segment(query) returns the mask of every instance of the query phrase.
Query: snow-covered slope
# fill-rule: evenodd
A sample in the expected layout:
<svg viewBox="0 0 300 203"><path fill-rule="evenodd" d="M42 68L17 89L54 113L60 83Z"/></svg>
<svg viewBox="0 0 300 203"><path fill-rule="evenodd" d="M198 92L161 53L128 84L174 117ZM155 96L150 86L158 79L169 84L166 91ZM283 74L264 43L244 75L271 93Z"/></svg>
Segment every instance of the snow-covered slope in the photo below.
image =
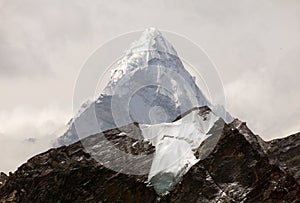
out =
<svg viewBox="0 0 300 203"><path fill-rule="evenodd" d="M162 61L163 62L167 62L171 65L170 61L167 61L170 56L177 56L177 52L173 47L167 40L163 38L162 34L155 28L147 28L142 34L139 40L133 42L129 49L125 52L125 56L118 62L119 66L112 71L111 80L105 91L106 94L113 94L114 89L116 85L123 76L128 73L134 71L140 70L141 68L145 68L145 65L150 65L147 63L154 59L161 59L157 65L163 65ZM175 66L174 68L180 68Z"/></svg>
<svg viewBox="0 0 300 203"><path fill-rule="evenodd" d="M178 116L194 107L208 105L211 109L215 109L205 97L196 84L194 79L184 67L182 62L173 46L167 41L157 29L153 28L149 28L144 31L139 40L135 41L125 53L124 57L118 62L118 66L111 72L111 77L110 81L99 98L83 111L78 117L74 119L66 133L57 140L55 145L57 146L70 144L89 135L117 127L123 126L133 122L145 124L156 124L160 123L171 122Z"/></svg>
<svg viewBox="0 0 300 203"><path fill-rule="evenodd" d="M182 118L172 123L166 123L151 125L146 124L140 125L144 138L150 141L155 148L155 154L148 177L151 182L158 193L164 193L171 190L172 188L191 167L199 161L195 155L195 150L199 148L200 144L205 140L212 135L210 130L215 124L219 118L212 111L207 108L208 110L202 112L199 110L194 110Z"/></svg>
<svg viewBox="0 0 300 203"><path fill-rule="evenodd" d="M127 51L123 59L119 61L118 67L112 71L111 79L104 91L104 94L113 96L112 101L112 110L114 118L118 125L125 125L133 121L141 123L152 123L171 122L179 115L195 106L199 106L208 105L209 103L205 97L196 85L193 78L184 67L174 48L162 35L156 28L150 28L145 30L139 40L135 41Z"/></svg>

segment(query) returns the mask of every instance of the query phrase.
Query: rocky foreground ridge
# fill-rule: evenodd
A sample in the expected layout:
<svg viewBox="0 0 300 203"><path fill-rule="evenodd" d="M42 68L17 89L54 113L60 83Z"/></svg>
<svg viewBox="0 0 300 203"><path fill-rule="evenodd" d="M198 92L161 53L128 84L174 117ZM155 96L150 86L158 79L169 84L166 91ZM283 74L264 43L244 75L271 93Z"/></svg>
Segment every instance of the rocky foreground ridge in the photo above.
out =
<svg viewBox="0 0 300 203"><path fill-rule="evenodd" d="M4 173L0 175L0 202L141 202L145 203L150 202L253 202L300 202L300 134L292 135L286 138L266 142L249 130L245 123L236 119L232 123L220 125L223 129L217 144L208 156L191 167L171 192L163 195L157 195L152 185L148 183L147 175L134 176L118 173L105 167L93 159L80 142L47 151L32 158L7 177ZM102 135L122 151L133 154L150 154L155 152L155 147L148 142L139 140L123 135L132 133L140 137L141 131L137 122L120 128L105 131ZM103 144L103 137L97 134L85 138L84 142L98 146L99 150ZM211 136L194 152L197 157L204 155L207 148L216 137ZM202 107L194 110L201 112ZM145 161L140 167L147 165Z"/></svg>

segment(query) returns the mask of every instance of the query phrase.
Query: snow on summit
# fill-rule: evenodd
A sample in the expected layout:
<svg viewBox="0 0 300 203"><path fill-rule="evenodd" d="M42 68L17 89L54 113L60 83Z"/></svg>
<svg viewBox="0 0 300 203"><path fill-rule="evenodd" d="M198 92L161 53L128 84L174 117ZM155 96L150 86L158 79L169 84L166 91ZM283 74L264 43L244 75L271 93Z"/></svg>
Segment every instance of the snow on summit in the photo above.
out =
<svg viewBox="0 0 300 203"><path fill-rule="evenodd" d="M140 38L133 42L125 52L124 56L119 60L115 69L111 70L111 78L101 95L73 120L68 129L56 142L56 146L71 144L87 136L135 122L143 124L150 124L169 123L183 113L195 107L206 106L212 106L196 84L194 78L185 68L175 49L172 45L163 35L160 31L155 28L148 28L141 34Z"/></svg>
<svg viewBox="0 0 300 203"><path fill-rule="evenodd" d="M132 43L131 47L127 50L126 54L128 55L132 53L135 53L143 51L148 51L153 50L168 53L173 55L177 55L177 53L173 46L164 38L159 30L155 28L151 27L152 28L147 28L142 34L140 38L136 41Z"/></svg>
<svg viewBox="0 0 300 203"><path fill-rule="evenodd" d="M215 112L213 107L196 84L194 78L185 68L174 47L165 39L160 31L155 28L148 28L142 33L140 38L132 43L127 50L115 69L111 70L111 78L104 90L97 100L91 103L78 116L74 118L66 133L57 140L57 145L67 145L89 136L107 130L124 126L134 122L138 123L144 139L150 141L155 148L155 152L148 178L158 193L162 194L170 190L191 167L200 160L194 154L204 140L211 136L210 131L220 118L220 114ZM200 107L204 109L202 113L195 107ZM174 121L178 116L182 116L181 119ZM183 115L192 109L195 109L184 116Z"/></svg>
<svg viewBox="0 0 300 203"><path fill-rule="evenodd" d="M160 56L159 52L177 56L177 53L173 46L164 38L159 30L155 28L151 27L146 29L142 34L140 38L132 43L130 47L125 51L125 55L123 59L119 61L119 65L116 69L112 70L111 82L115 82L119 79L127 72L133 70L136 66L130 66L140 62L139 66L144 64L141 63L144 62L149 61L149 59L157 57L159 58Z"/></svg>

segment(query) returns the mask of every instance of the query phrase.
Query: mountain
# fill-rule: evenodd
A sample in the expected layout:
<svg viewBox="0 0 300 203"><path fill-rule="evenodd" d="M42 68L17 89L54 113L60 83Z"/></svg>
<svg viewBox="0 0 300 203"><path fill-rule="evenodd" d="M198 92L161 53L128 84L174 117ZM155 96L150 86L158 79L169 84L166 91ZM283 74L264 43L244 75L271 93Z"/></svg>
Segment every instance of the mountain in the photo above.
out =
<svg viewBox="0 0 300 203"><path fill-rule="evenodd" d="M160 136L153 140L147 132L147 125L135 123L89 136L80 142L75 143L71 145L49 150L30 159L13 173L7 179L0 187L0 202L146 202L252 202L300 202L300 180L296 170L288 170L288 166L296 169L300 166L297 153L295 153L300 145L300 134L296 134L286 138L269 142L265 142L258 136L252 133L245 123L237 119L227 124L222 118L214 117L208 107L194 108L178 117L175 121L159 129L165 130L180 126L184 128L186 119L191 117L195 125L190 132L191 136L198 135L202 138L204 132L207 137L201 143L196 136L191 140L197 142L197 148L193 148L193 143L184 136L174 135L173 139L185 140L191 149L196 160L179 179L175 181L169 191L158 195L162 185L164 189L166 178L170 171L157 170L156 176L149 179L149 175L133 175L116 172L96 161L94 156L86 150L88 145L100 153L105 153L113 159L114 156L106 145L106 139L121 151L134 155L158 155L160 160L165 161L160 155L164 155L168 158L168 153L159 154L157 143L165 140ZM135 167L144 167L150 170L153 162L146 160L142 162L137 162ZM129 169L134 169L132 163L125 159L123 161ZM171 174L174 179L176 171ZM206 119L213 122L205 122Z"/></svg>
<svg viewBox="0 0 300 203"><path fill-rule="evenodd" d="M166 122L172 122L176 117L194 107L206 105L213 109L216 114L222 117L228 122L232 121L231 115L225 113L224 107L214 107L206 98L196 84L195 80L185 68L181 60L173 46L167 41L157 29L153 28L149 28L144 31L139 39L133 43L118 63L117 67L111 71L111 77L109 82L102 93L97 100L90 103L83 104L82 108L76 117L69 122L69 126L65 133L55 141L54 146L68 145L77 141L87 136L118 127L126 125L133 122L137 122L143 124L154 124Z"/></svg>
<svg viewBox="0 0 300 203"><path fill-rule="evenodd" d="M174 48L157 29L150 28L145 30L140 39L132 44L111 74L111 79L97 100L84 103L78 113L68 124L68 129L54 144L58 147L33 157L8 176L3 173L0 174L0 202L176 202L271 202L300 202L300 161L298 153L300 149L300 133L285 138L266 142L248 128L245 122L233 118L225 112L224 107L212 105L197 86L195 80L184 67Z"/></svg>

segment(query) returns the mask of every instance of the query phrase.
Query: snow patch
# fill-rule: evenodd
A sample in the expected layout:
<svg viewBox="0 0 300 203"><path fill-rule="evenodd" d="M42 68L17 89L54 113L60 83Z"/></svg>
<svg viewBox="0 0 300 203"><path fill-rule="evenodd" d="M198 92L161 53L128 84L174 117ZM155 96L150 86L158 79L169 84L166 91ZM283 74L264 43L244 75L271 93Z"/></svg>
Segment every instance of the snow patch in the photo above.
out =
<svg viewBox="0 0 300 203"><path fill-rule="evenodd" d="M143 135L146 140L148 140L155 146L156 150L148 178L149 181L161 181L165 183L168 182L163 187L155 182L154 186L158 193L162 193L170 190L191 167L199 161L194 154L194 150L196 150L204 140L211 136L208 132L219 118L214 113L210 112L204 115L200 116L198 111L195 110L174 123L165 123L152 125L142 124L140 126ZM167 181L165 178L167 177L162 174L168 174L168 178L175 179L172 181ZM174 176L170 176L171 173ZM154 176L156 176L162 177L160 178Z"/></svg>

